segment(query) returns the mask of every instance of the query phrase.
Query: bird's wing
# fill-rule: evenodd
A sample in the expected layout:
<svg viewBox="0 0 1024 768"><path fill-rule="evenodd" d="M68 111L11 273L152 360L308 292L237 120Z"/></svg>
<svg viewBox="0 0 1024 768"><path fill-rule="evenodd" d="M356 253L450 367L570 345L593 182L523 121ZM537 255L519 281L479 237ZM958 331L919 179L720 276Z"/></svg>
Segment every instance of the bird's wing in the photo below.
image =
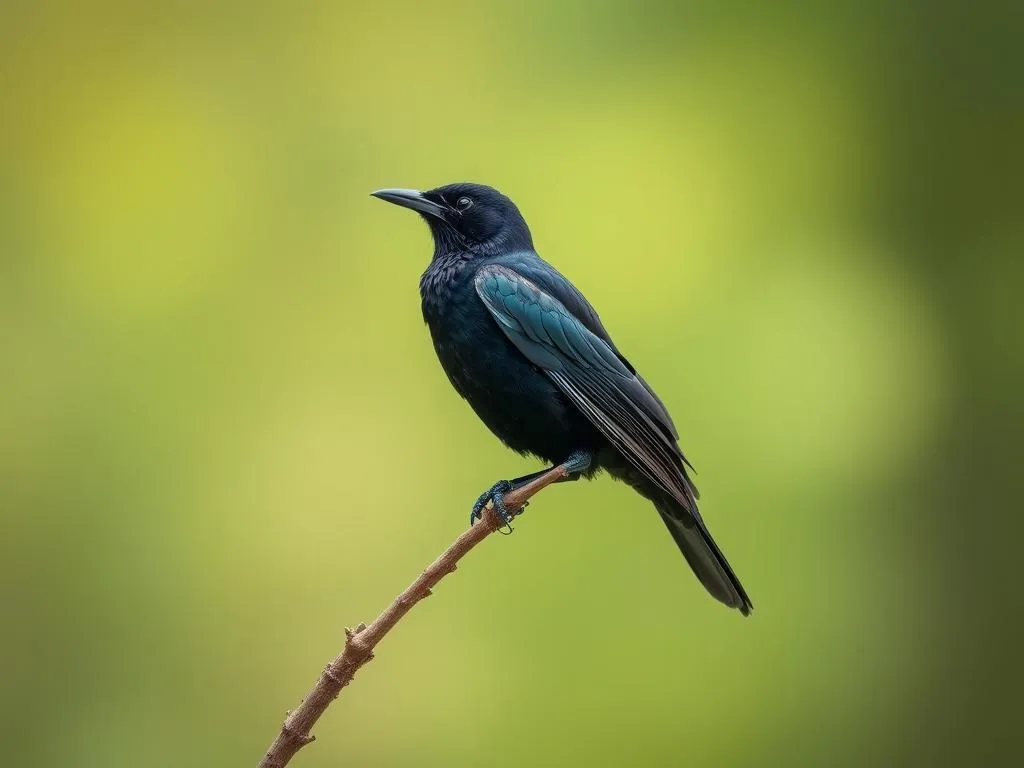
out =
<svg viewBox="0 0 1024 768"><path fill-rule="evenodd" d="M494 261L510 268L538 286L543 291L563 304L566 310L587 329L608 344L626 368L636 374L634 367L617 348L595 309L578 289L554 267L532 251L518 251L498 258ZM638 373L637 378L659 407L652 417L668 434L674 441L679 439L679 434L668 412L656 394Z"/></svg>
<svg viewBox="0 0 1024 768"><path fill-rule="evenodd" d="M568 310L563 302L517 271L505 265L492 263L480 267L475 276L476 291L503 332L532 363L542 369L622 455L650 480L672 497L699 520L695 502L696 493L683 468L683 457L672 435L664 427L664 407L610 344L592 331Z"/></svg>
<svg viewBox="0 0 1024 768"><path fill-rule="evenodd" d="M562 303L568 312L589 330L608 344L616 353L627 368L631 368L630 364L619 352L596 311L582 293L552 265L545 261L535 251L519 251L497 258L492 262L508 267L536 285L552 297Z"/></svg>

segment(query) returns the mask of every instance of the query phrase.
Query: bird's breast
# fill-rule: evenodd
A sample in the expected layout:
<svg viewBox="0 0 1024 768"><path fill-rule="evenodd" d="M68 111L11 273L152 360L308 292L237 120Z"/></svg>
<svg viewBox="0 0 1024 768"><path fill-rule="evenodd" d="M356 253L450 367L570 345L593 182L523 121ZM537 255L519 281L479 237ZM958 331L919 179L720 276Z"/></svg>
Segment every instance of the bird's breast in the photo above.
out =
<svg viewBox="0 0 1024 768"><path fill-rule="evenodd" d="M487 362L499 348L505 348L505 340L489 315L487 309L472 287L472 281L468 280L461 284L447 286L447 291L441 294L438 301L424 301L424 316L430 331L439 360L449 377L464 396L484 383L480 379L491 379L494 374L489 372Z"/></svg>

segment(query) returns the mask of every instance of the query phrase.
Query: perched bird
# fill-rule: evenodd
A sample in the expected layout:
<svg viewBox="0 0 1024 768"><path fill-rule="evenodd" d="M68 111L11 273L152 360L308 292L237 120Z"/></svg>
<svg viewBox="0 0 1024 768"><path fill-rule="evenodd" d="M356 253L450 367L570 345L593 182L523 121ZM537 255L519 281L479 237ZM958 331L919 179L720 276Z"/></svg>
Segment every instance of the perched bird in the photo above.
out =
<svg viewBox="0 0 1024 768"><path fill-rule="evenodd" d="M461 182L430 190L384 189L372 193L375 197L419 212L428 224L434 241L434 255L420 282L423 315L440 361L454 388L498 438L520 454L531 454L588 479L602 468L652 502L695 574L713 597L746 615L753 609L749 598L703 522L697 507L698 494L686 471L687 462L678 445L678 433L663 403L617 348L592 306L567 279L537 254L526 222L514 202L491 187ZM502 495L543 473L539 472L511 481L499 481L479 498L470 517L477 516L489 500L508 519Z"/></svg>

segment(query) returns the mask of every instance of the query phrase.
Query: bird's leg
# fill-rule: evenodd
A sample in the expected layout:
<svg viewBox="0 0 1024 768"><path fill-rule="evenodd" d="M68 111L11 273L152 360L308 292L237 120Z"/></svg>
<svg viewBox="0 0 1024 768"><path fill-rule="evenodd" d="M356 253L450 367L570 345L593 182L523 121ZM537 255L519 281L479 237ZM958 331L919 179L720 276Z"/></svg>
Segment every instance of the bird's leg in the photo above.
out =
<svg viewBox="0 0 1024 768"><path fill-rule="evenodd" d="M513 489L517 489L526 485L530 482L545 475L547 473L552 471L556 467L552 466L508 481ZM569 476L553 481L556 482L561 482L578 479L578 476L568 477Z"/></svg>
<svg viewBox="0 0 1024 768"><path fill-rule="evenodd" d="M575 480L590 467L593 461L593 456L588 452L584 450L573 451L561 466L568 474L564 480Z"/></svg>
<svg viewBox="0 0 1024 768"><path fill-rule="evenodd" d="M506 493L557 472L557 476L550 479L545 484L577 480L590 466L593 459L589 452L580 450L574 452L561 464L507 481L503 480L496 483L479 497L473 506L470 517L470 524L481 518L483 509L489 501L493 501L495 509L507 526L514 515L523 510L518 510L513 514L505 507L503 499Z"/></svg>
<svg viewBox="0 0 1024 768"><path fill-rule="evenodd" d="M516 478L509 481L513 489L518 489L531 481L559 468L564 469L566 474L552 482L558 483L578 480L583 472L588 469L592 461L591 455L585 451L578 451L571 454L563 463Z"/></svg>

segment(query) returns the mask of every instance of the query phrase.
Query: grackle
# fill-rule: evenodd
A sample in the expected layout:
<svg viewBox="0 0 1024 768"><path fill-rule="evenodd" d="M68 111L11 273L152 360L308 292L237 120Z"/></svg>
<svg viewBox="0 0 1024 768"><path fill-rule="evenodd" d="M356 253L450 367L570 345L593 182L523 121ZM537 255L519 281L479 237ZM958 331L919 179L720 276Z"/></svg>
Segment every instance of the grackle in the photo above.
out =
<svg viewBox="0 0 1024 768"><path fill-rule="evenodd" d="M530 229L512 201L491 187L460 182L431 190L381 189L372 195L420 213L429 226L434 242L433 258L420 280L423 314L440 361L454 388L498 438L520 454L531 454L570 471L569 479L592 476L602 468L652 502L694 572L711 596L746 615L753 609L749 598L704 523L697 509L698 494L686 471L687 462L678 445L678 432L661 400L617 348L591 305L567 279L535 253ZM510 481L500 481L483 494L472 509L471 521L489 500L506 520L510 518L501 499L512 489L544 473L540 472Z"/></svg>

